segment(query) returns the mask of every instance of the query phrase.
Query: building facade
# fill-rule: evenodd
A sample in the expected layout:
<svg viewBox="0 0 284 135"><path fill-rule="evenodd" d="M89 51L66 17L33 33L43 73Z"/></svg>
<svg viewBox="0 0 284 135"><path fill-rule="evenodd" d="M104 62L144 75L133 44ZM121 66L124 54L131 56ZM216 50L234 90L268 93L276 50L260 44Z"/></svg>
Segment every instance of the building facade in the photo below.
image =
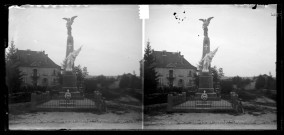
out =
<svg viewBox="0 0 284 135"><path fill-rule="evenodd" d="M28 85L35 86L55 86L59 84L58 78L58 74L60 74L60 71L61 67L54 63L48 56L44 51L40 51L22 50L17 50L16 54L19 61L19 69L23 75L23 81L22 86L30 86Z"/></svg>
<svg viewBox="0 0 284 135"><path fill-rule="evenodd" d="M154 51L153 53L155 61L155 70L158 74L159 76L159 80L158 87L162 88L167 87L178 87L187 88L194 87L195 85L194 80L194 76L196 72L197 68L191 65L184 57L180 52L176 52L158 51Z"/></svg>

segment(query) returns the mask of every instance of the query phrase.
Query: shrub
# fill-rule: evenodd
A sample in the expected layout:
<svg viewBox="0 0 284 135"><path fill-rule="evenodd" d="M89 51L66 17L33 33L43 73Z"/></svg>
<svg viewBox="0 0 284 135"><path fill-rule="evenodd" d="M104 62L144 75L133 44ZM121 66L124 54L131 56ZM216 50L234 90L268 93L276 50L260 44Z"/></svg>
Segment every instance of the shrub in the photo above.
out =
<svg viewBox="0 0 284 135"><path fill-rule="evenodd" d="M221 95L229 95L230 93L233 89L233 82L230 80L222 80L220 86L221 84Z"/></svg>
<svg viewBox="0 0 284 135"><path fill-rule="evenodd" d="M31 93L23 92L18 92L20 93L15 93L10 95L9 99L9 103L19 103L26 102L30 102L31 98Z"/></svg>
<svg viewBox="0 0 284 135"><path fill-rule="evenodd" d="M158 104L163 103L167 103L167 95L169 94L165 93L155 93L153 94L149 94L151 95L144 96L144 105Z"/></svg>

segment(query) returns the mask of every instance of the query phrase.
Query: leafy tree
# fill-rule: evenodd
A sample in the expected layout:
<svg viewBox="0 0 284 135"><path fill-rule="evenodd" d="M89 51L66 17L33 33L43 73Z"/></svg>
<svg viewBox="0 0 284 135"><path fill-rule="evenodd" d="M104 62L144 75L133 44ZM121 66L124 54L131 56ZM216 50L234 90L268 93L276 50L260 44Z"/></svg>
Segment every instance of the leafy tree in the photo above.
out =
<svg viewBox="0 0 284 135"><path fill-rule="evenodd" d="M131 86L130 87L134 89L141 89L142 87L142 82L141 78L136 76L137 75L132 75L131 80Z"/></svg>
<svg viewBox="0 0 284 135"><path fill-rule="evenodd" d="M236 88L243 88L251 82L251 80L247 78L248 79L241 78L243 77L236 76L232 78L232 83L238 87Z"/></svg>
<svg viewBox="0 0 284 135"><path fill-rule="evenodd" d="M233 89L233 84L232 80L222 80L220 84L221 86L221 94L224 95L228 95Z"/></svg>
<svg viewBox="0 0 284 135"><path fill-rule="evenodd" d="M87 67L83 67L83 71L82 72L84 77L85 77L90 74L88 72L87 70Z"/></svg>
<svg viewBox="0 0 284 135"><path fill-rule="evenodd" d="M221 82L221 78L224 76L223 69L224 68L219 68L219 69L215 66L214 65L212 69L211 67L211 71L213 76L213 80L214 88L217 86L215 86L216 84Z"/></svg>
<svg viewBox="0 0 284 135"><path fill-rule="evenodd" d="M267 87L265 88L272 90L276 90L276 81L273 77L269 76L267 79Z"/></svg>
<svg viewBox="0 0 284 135"><path fill-rule="evenodd" d="M85 80L84 83L85 89L85 93L93 93L95 89L96 91L97 87L97 82L95 78L89 78Z"/></svg>
<svg viewBox="0 0 284 135"><path fill-rule="evenodd" d="M256 89L274 89L275 91L276 87L276 81L271 75L269 76L265 74L263 75L259 75L256 79L256 83L255 85Z"/></svg>
<svg viewBox="0 0 284 135"><path fill-rule="evenodd" d="M235 85L239 88L241 88L242 84L242 78L238 76L236 76L232 78L232 81L234 85Z"/></svg>
<svg viewBox="0 0 284 135"><path fill-rule="evenodd" d="M7 53L6 54L6 61L5 59L6 65L6 83L8 87L9 93L14 93L20 90L22 82L22 78L23 76L20 70L19 69L19 62L17 58L16 52L17 52L13 41L11 41L11 45Z"/></svg>
<svg viewBox="0 0 284 135"><path fill-rule="evenodd" d="M264 88L265 84L265 77L261 75L259 75L256 80L255 88L257 89L261 89Z"/></svg>
<svg viewBox="0 0 284 135"><path fill-rule="evenodd" d="M141 81L141 79L135 75L133 75L129 73L127 74L123 74L121 77L121 79L119 85L120 88L130 88L137 89L141 89L141 84L142 86Z"/></svg>
<svg viewBox="0 0 284 135"><path fill-rule="evenodd" d="M130 87L131 79L131 74L123 74L121 77L119 85L120 88L129 88Z"/></svg>
<svg viewBox="0 0 284 135"><path fill-rule="evenodd" d="M218 71L219 78L220 80L223 76L224 78L223 68L219 68Z"/></svg>
<svg viewBox="0 0 284 135"><path fill-rule="evenodd" d="M156 71L155 70L155 64L154 66L155 60L154 61L153 51L155 51L151 49L150 43L148 40L147 45L145 50L144 59L144 92L145 94L149 94L155 92L156 89L158 84L158 76Z"/></svg>
<svg viewBox="0 0 284 135"><path fill-rule="evenodd" d="M74 66L74 69L73 69L76 75L77 79L77 87L83 87L84 81L86 76L88 75L87 68L85 67L82 69L80 65L76 66Z"/></svg>
<svg viewBox="0 0 284 135"><path fill-rule="evenodd" d="M100 84L102 86L100 87L106 88L107 87L115 81L115 79L113 77L109 78L106 77L102 75L96 77L97 84Z"/></svg>
<svg viewBox="0 0 284 135"><path fill-rule="evenodd" d="M215 83L219 81L219 74L216 66L215 65L212 69L211 67L211 71L213 75L213 83Z"/></svg>

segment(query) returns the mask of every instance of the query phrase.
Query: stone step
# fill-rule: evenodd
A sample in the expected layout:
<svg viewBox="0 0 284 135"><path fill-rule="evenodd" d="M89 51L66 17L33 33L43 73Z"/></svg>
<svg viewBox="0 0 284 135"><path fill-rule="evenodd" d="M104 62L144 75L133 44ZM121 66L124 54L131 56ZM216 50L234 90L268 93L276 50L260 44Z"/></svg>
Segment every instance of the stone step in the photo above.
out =
<svg viewBox="0 0 284 135"><path fill-rule="evenodd" d="M70 106L73 105L74 107L75 103L73 100L68 101L66 100L61 100L63 101L59 101L59 105L66 105Z"/></svg>
<svg viewBox="0 0 284 135"><path fill-rule="evenodd" d="M201 108L210 108L212 106L212 102L207 102L205 101L201 102L203 101L199 102L196 102L195 106Z"/></svg>

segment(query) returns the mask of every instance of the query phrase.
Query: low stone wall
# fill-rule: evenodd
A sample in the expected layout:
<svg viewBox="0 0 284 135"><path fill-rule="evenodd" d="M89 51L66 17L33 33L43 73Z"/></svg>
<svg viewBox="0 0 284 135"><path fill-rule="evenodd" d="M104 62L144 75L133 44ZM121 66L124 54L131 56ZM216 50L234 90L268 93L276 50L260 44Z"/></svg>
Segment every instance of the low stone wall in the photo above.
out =
<svg viewBox="0 0 284 135"><path fill-rule="evenodd" d="M168 105L167 103L167 111L172 111L172 107L176 105L180 104L184 102L186 102L186 92L182 92L182 94L178 94L174 96L175 95L169 94L168 93L167 101Z"/></svg>

